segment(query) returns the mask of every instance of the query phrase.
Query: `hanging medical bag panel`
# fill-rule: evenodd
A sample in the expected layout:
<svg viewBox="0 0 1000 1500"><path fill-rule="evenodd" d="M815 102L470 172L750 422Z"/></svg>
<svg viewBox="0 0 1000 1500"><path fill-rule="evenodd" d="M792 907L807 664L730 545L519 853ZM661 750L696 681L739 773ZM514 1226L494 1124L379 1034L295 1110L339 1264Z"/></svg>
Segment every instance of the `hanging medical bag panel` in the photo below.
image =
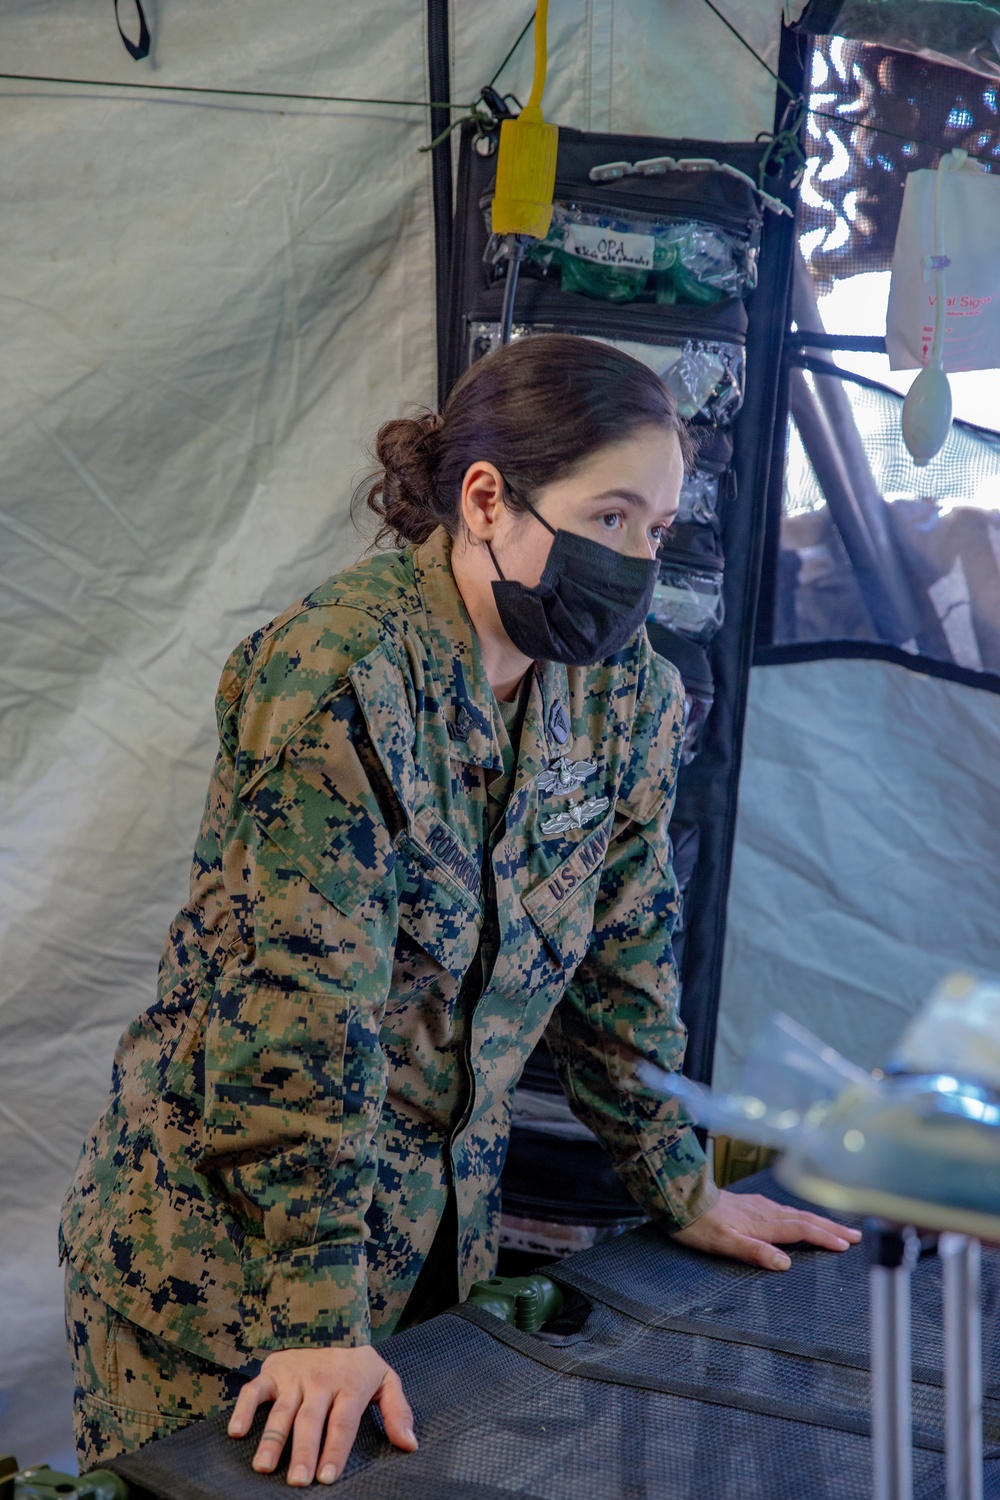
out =
<svg viewBox="0 0 1000 1500"><path fill-rule="evenodd" d="M730 324L726 309L746 328L741 302L757 282L764 221L755 192L743 179L720 172L662 170L660 158L724 160L756 179L763 147L597 134L560 130L552 228L544 241L526 250L516 311L539 316L547 326L570 332L591 314L613 311L613 338L642 340L641 329L705 329L693 314L707 313L709 331L717 308L723 328ZM449 348L445 352L449 387L469 362L466 340L470 321L498 319L506 268L503 243L488 231L496 158L475 149L476 132L464 127L459 158ZM521 297L531 296L529 286L544 292L543 299L522 310ZM608 176L626 166L628 175ZM674 322L660 315L674 311Z"/></svg>
<svg viewBox="0 0 1000 1500"><path fill-rule="evenodd" d="M671 831L676 873L684 876L684 903L674 947L681 978L681 1012L689 1033L685 1071L701 1081L711 1078L741 746L781 353L775 330L784 326L793 242L791 219L762 211L758 193L743 179L718 170L677 170L656 158L717 160L756 179L765 146L591 134L561 129L552 228L525 252L514 305L512 339L552 330L612 343L661 373L693 431L699 451L682 493L681 512L663 551L649 639L676 664L684 680L689 727ZM514 1097L510 1165L502 1183L507 1246L557 1253L616 1230L631 1218L628 1206L594 1166L584 1131L559 1101L552 1065L540 1047ZM496 160L491 142L464 126L459 155L447 348L441 350L450 386L464 369L499 345L507 247L488 230ZM768 179L768 192L781 193L781 177Z"/></svg>

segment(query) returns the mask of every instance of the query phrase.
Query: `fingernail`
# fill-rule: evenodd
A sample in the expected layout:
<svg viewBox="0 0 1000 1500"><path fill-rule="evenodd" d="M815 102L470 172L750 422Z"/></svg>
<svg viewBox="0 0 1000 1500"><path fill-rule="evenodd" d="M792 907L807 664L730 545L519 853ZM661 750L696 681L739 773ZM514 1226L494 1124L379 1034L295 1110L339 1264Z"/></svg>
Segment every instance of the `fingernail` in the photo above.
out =
<svg viewBox="0 0 1000 1500"><path fill-rule="evenodd" d="M335 1480L337 1476L337 1470L334 1465L328 1464L321 1469L318 1475L319 1482L323 1484L332 1484Z"/></svg>
<svg viewBox="0 0 1000 1500"><path fill-rule="evenodd" d="M259 1472L270 1472L274 1466L274 1460L269 1457L255 1457L253 1464L254 1469Z"/></svg>
<svg viewBox="0 0 1000 1500"><path fill-rule="evenodd" d="M290 1477L291 1484L299 1485L306 1485L308 1482L308 1471L305 1465L298 1465L292 1471Z"/></svg>
<svg viewBox="0 0 1000 1500"><path fill-rule="evenodd" d="M772 1260L772 1264L775 1269L784 1270L790 1267L791 1263L790 1258L782 1254L776 1254Z"/></svg>
<svg viewBox="0 0 1000 1500"><path fill-rule="evenodd" d="M417 1441L414 1432L412 1428L407 1428L404 1433L405 1438L412 1443L416 1444Z"/></svg>
<svg viewBox="0 0 1000 1500"><path fill-rule="evenodd" d="M233 1421L228 1426L227 1430L229 1436L237 1437L242 1435L244 1429L240 1423Z"/></svg>
<svg viewBox="0 0 1000 1500"><path fill-rule="evenodd" d="M850 1243L848 1240L838 1237L836 1242L840 1250L845 1250L850 1247Z"/></svg>

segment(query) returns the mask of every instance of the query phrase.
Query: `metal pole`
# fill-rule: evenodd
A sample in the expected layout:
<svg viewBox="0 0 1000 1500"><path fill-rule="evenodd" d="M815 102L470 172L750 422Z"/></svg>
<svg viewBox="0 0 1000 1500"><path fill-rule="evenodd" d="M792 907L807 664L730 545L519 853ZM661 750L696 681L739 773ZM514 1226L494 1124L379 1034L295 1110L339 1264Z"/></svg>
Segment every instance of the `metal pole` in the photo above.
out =
<svg viewBox="0 0 1000 1500"><path fill-rule="evenodd" d="M869 576L880 595L877 609L887 617L884 622L875 619L876 627L891 644L902 645L921 641L923 629L920 613L892 526L888 506L875 481L844 382L837 377L813 373L814 390L836 444L838 470L847 476L846 492L839 483L827 497L834 522L841 531L853 568ZM793 315L801 332L823 331L813 281L800 252L793 261ZM814 463L820 483L826 490L825 476ZM864 575L858 579L864 594L867 585Z"/></svg>
<svg viewBox="0 0 1000 1500"><path fill-rule="evenodd" d="M981 1254L979 1241L956 1233L942 1233L937 1251L942 1267L944 1318L947 1500L983 1500L982 1370L980 1291Z"/></svg>
<svg viewBox="0 0 1000 1500"><path fill-rule="evenodd" d="M911 1273L919 1254L919 1239L914 1228L901 1228L874 1221L873 1262L870 1272L870 1302L874 1500L912 1500L911 1301Z"/></svg>

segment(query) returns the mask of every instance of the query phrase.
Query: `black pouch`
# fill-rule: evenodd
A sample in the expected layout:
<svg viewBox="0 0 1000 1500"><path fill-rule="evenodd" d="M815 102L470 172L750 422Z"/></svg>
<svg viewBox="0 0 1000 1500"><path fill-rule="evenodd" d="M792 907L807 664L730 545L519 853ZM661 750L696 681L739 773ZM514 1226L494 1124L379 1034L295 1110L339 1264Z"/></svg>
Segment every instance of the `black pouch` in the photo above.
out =
<svg viewBox="0 0 1000 1500"><path fill-rule="evenodd" d="M512 340L542 332L570 333L606 342L642 361L661 375L673 394L681 418L727 426L741 408L744 393L746 312L741 301L727 302L714 309L675 306L657 310L641 306L614 309L539 282L526 281L518 287ZM465 320L468 364L500 346L500 316L504 290L497 286L480 293Z"/></svg>
<svg viewBox="0 0 1000 1500"><path fill-rule="evenodd" d="M681 755L681 765L689 765L700 749L705 727L714 702L715 690L711 667L706 651L695 642L664 625L652 621L647 624L647 633L653 649L676 666L681 676L685 693L684 733Z"/></svg>
<svg viewBox="0 0 1000 1500"><path fill-rule="evenodd" d="M695 461L682 486L675 528L692 523L709 526L718 531L720 527L722 509L735 498L736 490L735 476L730 466L732 459L732 436L725 427L700 427L694 430L697 449Z"/></svg>

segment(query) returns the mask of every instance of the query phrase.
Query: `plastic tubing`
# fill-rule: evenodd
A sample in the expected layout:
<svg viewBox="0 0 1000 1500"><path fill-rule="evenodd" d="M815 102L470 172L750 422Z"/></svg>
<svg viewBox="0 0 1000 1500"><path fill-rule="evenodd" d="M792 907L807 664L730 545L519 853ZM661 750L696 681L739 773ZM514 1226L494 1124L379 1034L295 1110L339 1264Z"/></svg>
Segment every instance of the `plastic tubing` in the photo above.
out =
<svg viewBox="0 0 1000 1500"><path fill-rule="evenodd" d="M936 368L941 368L947 311L946 304L947 286L943 232L942 198L945 174L951 165L951 156L944 156L939 163L935 185L934 218L934 272L936 301L934 334L928 364Z"/></svg>

